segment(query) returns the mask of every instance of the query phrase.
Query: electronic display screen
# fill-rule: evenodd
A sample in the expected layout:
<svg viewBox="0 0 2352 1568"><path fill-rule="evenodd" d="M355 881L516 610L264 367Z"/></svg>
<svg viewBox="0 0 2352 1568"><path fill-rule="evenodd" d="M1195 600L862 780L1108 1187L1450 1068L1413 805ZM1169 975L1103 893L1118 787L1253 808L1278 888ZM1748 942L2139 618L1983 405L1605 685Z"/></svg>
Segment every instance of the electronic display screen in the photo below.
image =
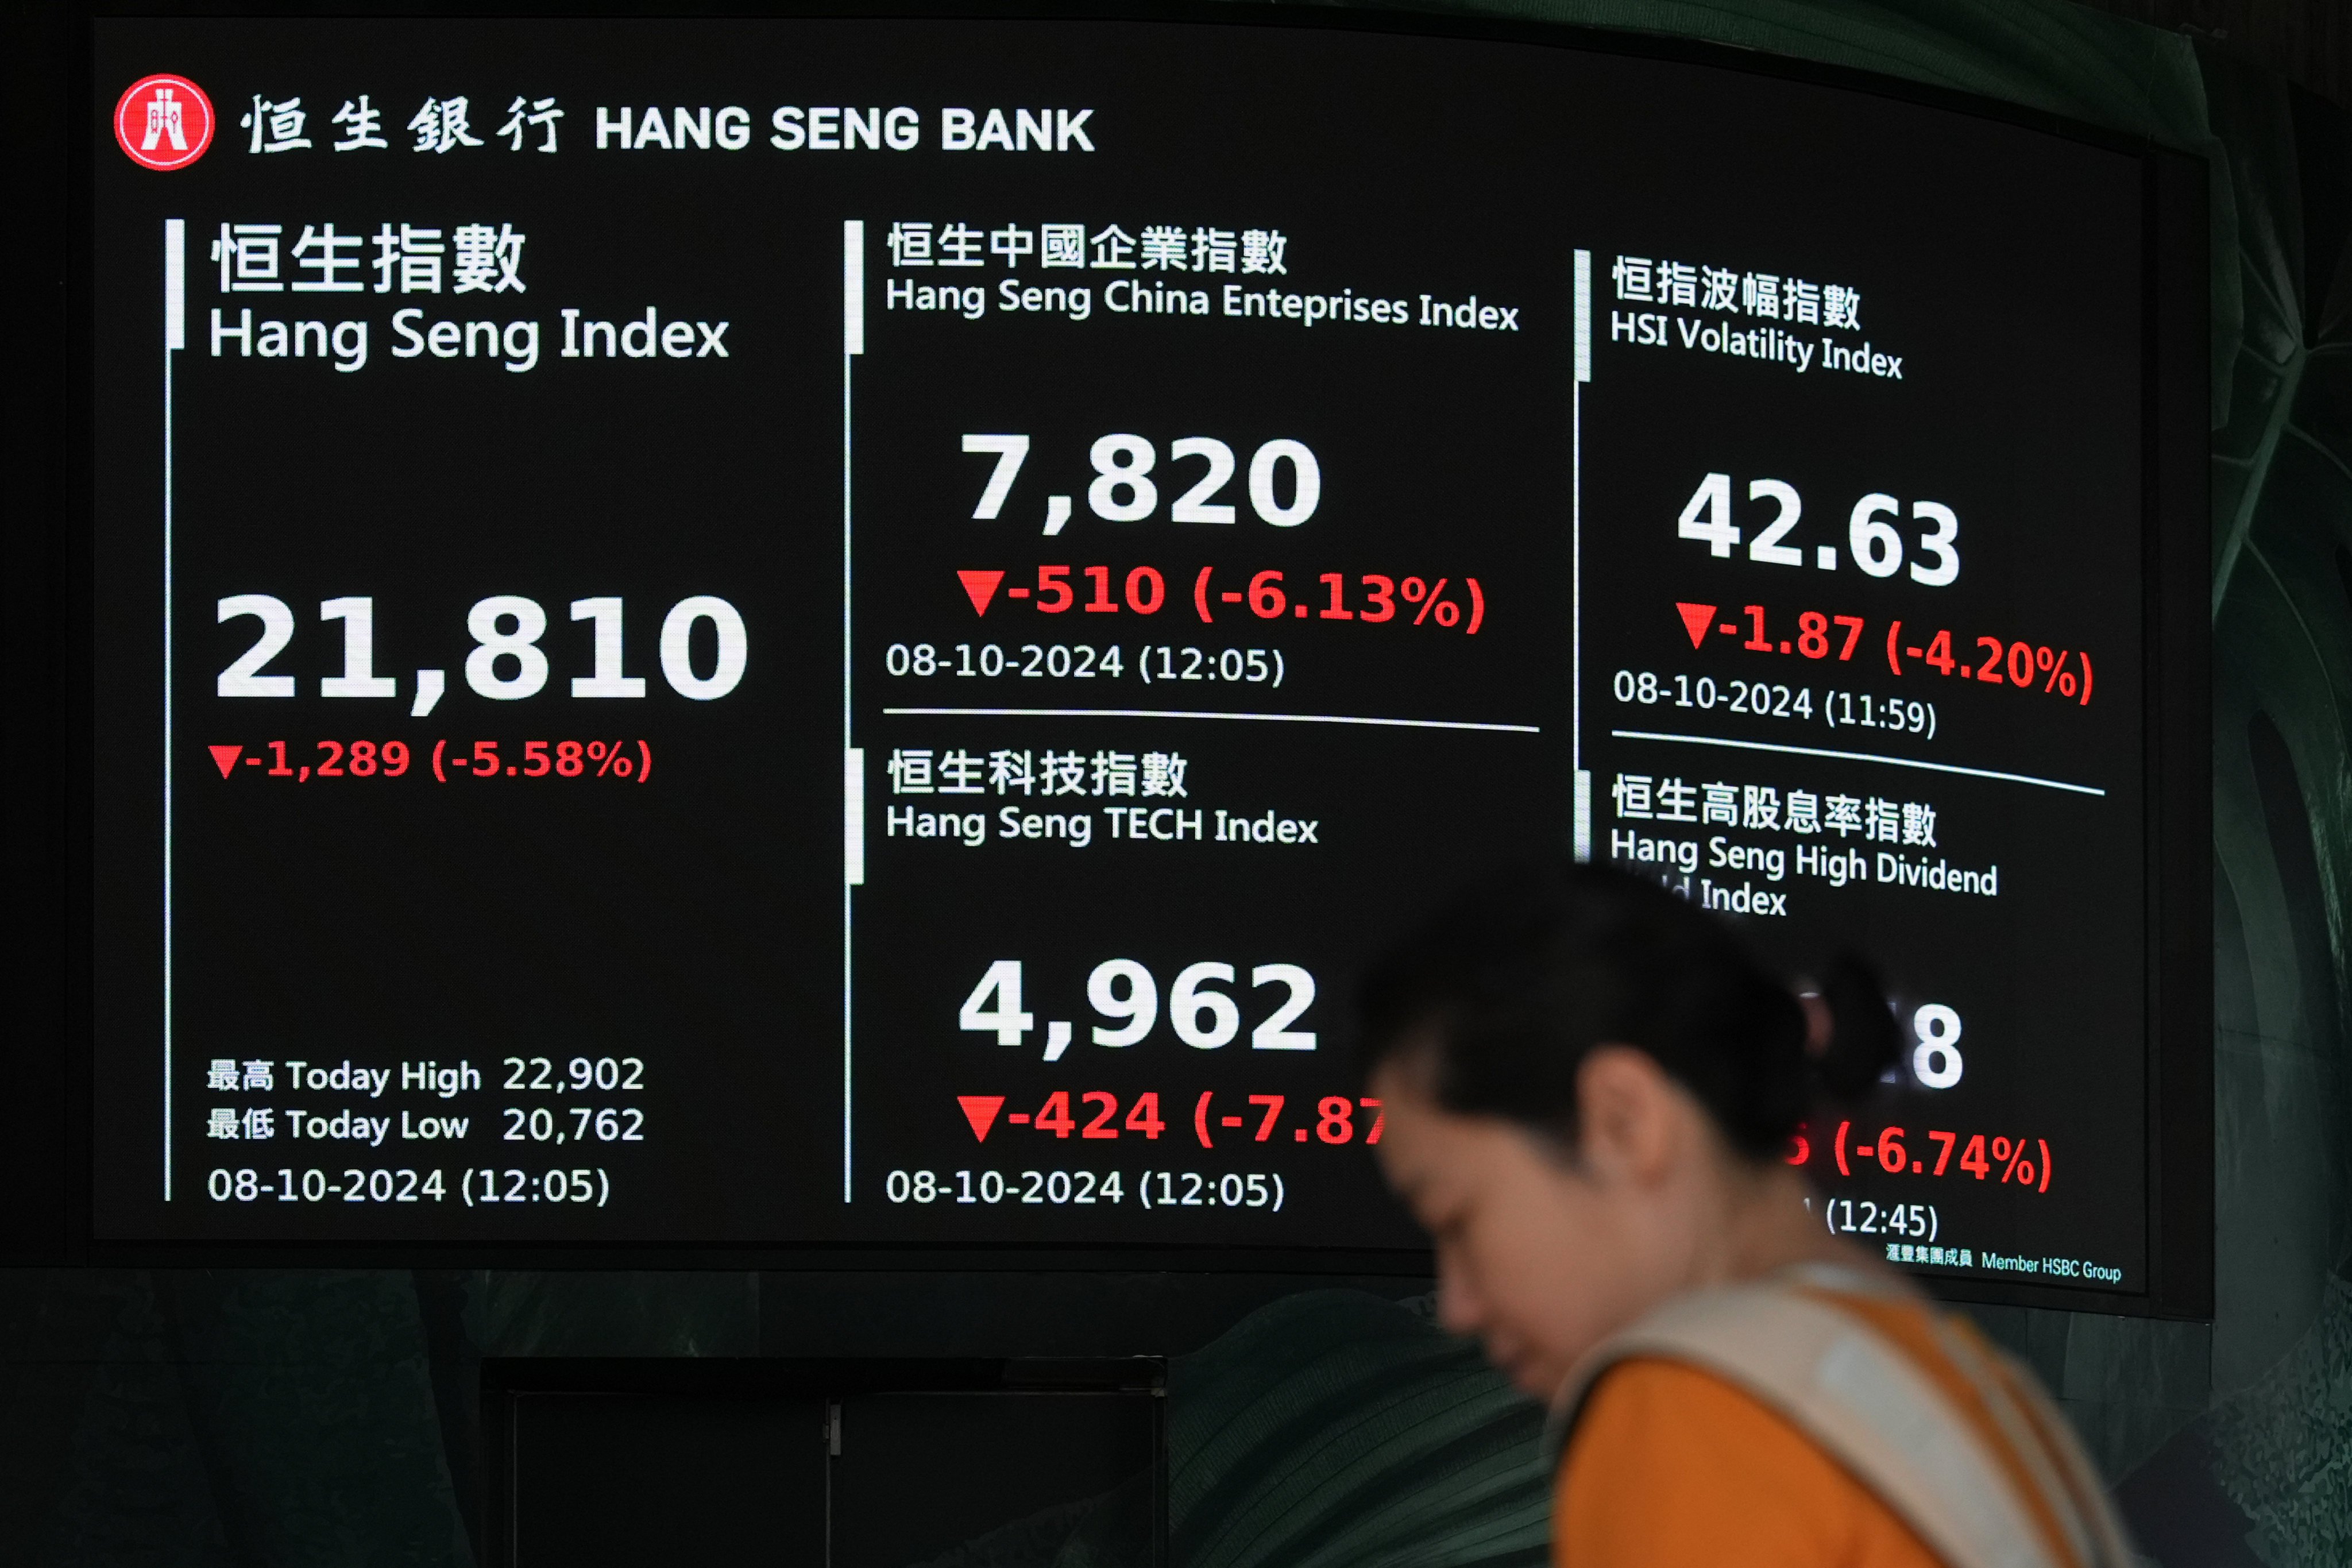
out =
<svg viewBox="0 0 2352 1568"><path fill-rule="evenodd" d="M1876 1103L1799 1141L1823 1224L1932 1279L2147 1289L2152 1089L2147 193L2141 157L2071 135L1832 84L1517 41L1172 22L102 22L93 89L95 1233L116 1240L739 1247L1416 1248L1373 1165L1382 1120L1349 1053L1348 999L1372 948L1471 873L1559 847L1655 877L1730 921L1791 976L1851 946L1884 965L1918 1045Z"/></svg>

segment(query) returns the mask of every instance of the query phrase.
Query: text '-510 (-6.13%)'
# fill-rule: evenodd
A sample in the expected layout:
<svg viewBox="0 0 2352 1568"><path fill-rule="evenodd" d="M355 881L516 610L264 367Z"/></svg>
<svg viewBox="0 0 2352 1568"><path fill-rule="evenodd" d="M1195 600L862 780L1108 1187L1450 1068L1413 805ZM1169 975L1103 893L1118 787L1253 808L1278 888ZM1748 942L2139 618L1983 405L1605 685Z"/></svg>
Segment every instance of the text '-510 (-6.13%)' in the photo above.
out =
<svg viewBox="0 0 2352 1568"><path fill-rule="evenodd" d="M1329 571L1316 576L1326 601L1318 608L1307 596L1293 600L1286 589L1286 572L1276 568L1245 572L1247 587L1220 587L1214 565L1202 565L1192 577L1191 602L1200 622L1215 625L1218 605L1243 605L1260 621L1290 618L1420 626L1433 620L1436 627L1476 635L1487 618L1486 593L1476 576L1460 579L1467 595L1466 606L1450 589L1454 578L1359 574L1358 607L1349 609L1346 574ZM1157 615L1167 602L1166 576L1155 566L1139 565L1126 571L1120 594L1115 596L1110 584L1117 569L1104 564L1078 568L1092 584L1091 596L1082 598L1071 580L1072 565L1049 564L1037 567L1035 584L1002 587L1004 601L1026 601L1038 613L1055 616L1076 609L1087 614L1116 614ZM1003 569L959 569L955 574L976 615L986 616L1007 574Z"/></svg>

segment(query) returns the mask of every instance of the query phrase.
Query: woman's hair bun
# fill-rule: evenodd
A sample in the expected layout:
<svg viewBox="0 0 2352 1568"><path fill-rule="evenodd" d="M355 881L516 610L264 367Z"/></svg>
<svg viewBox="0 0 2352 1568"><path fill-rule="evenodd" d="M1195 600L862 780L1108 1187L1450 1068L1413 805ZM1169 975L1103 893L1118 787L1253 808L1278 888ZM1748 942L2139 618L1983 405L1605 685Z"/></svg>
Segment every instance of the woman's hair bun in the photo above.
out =
<svg viewBox="0 0 2352 1568"><path fill-rule="evenodd" d="M1838 955L1823 971L1817 988L1829 1017L1828 1038L1811 1053L1814 1075L1822 1092L1834 1101L1850 1102L1867 1097L1886 1071L1898 1064L1904 1038L1876 970L1860 956L1848 952Z"/></svg>

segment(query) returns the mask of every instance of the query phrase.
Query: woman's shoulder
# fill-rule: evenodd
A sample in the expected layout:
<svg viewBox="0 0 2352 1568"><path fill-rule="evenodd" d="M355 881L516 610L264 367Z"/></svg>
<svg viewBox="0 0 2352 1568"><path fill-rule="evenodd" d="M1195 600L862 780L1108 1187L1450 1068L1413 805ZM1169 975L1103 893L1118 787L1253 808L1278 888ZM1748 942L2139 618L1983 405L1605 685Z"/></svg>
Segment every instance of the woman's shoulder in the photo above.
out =
<svg viewBox="0 0 2352 1568"><path fill-rule="evenodd" d="M1732 1384L1699 1367L1666 1359L1635 1358L1613 1365L1591 1388L1561 1464L1555 1513L1555 1561L1580 1568L1605 1568L1613 1563L1736 1561L1759 1564L1834 1564L1841 1568L1933 1568L1937 1561L1880 1500L1788 1420Z"/></svg>

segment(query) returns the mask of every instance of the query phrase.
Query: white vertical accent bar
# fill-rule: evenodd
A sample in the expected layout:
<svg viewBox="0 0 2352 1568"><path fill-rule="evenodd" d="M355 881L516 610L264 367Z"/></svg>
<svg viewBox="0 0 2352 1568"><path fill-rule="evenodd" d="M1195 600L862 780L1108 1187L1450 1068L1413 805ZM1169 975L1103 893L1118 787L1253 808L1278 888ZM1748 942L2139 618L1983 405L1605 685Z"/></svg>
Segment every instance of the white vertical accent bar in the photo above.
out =
<svg viewBox="0 0 2352 1568"><path fill-rule="evenodd" d="M843 227L844 349L843 372L842 662L843 742L845 756L845 881L843 889L842 1202L853 1200L854 1021L854 889L864 882L862 752L854 746L852 614L853 546L853 427L852 377L855 357L864 353L863 284L864 229L862 220L845 220Z"/></svg>
<svg viewBox="0 0 2352 1568"><path fill-rule="evenodd" d="M165 219L164 268L164 346L167 352L184 349L184 219Z"/></svg>
<svg viewBox="0 0 2352 1568"><path fill-rule="evenodd" d="M864 750L853 748L845 751L844 793L845 858L845 883L850 887L862 886L865 877L864 831L865 827Z"/></svg>
<svg viewBox="0 0 2352 1568"><path fill-rule="evenodd" d="M1585 768L1582 746L1583 676L1581 605L1584 567L1581 542L1581 403L1583 387L1591 379L1591 251L1580 248L1574 251L1574 382L1571 387L1571 763L1574 774L1573 827L1575 858L1581 863L1591 859L1591 773Z"/></svg>
<svg viewBox="0 0 2352 1568"><path fill-rule="evenodd" d="M1591 381L1591 252L1579 248L1574 254L1575 307L1575 379L1580 384Z"/></svg>
<svg viewBox="0 0 2352 1568"><path fill-rule="evenodd" d="M173 648L174 410L173 353L184 348L184 219L165 219L163 239L163 300L162 561L163 655L162 902L161 914L163 1092L163 1200L173 1199L174 1038L173 995L173 876L174 849L173 777L174 756L173 708L175 690Z"/></svg>
<svg viewBox="0 0 2352 1568"><path fill-rule="evenodd" d="M863 278L863 220L845 220L844 226L844 353L849 355L862 355L865 350Z"/></svg>

